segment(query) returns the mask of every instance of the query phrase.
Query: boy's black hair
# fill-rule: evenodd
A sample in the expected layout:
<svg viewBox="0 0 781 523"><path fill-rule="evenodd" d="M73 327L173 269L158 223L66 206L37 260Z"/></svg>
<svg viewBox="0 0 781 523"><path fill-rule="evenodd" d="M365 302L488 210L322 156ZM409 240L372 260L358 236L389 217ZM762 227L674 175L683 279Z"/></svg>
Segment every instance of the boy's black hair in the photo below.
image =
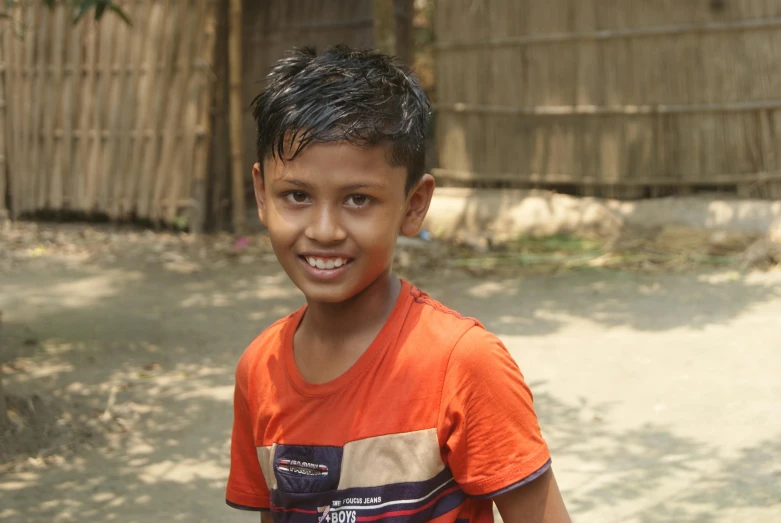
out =
<svg viewBox="0 0 781 523"><path fill-rule="evenodd" d="M318 55L313 47L296 48L291 55L276 62L268 76L266 89L253 100L253 116L257 124L257 154L263 176L263 161L269 157L290 161L311 143L345 141L358 146L389 145L389 165L407 167L406 191L410 190L424 174L426 132L431 112L431 103L415 77L408 69L396 64L393 58L372 50L354 50L339 44Z"/></svg>

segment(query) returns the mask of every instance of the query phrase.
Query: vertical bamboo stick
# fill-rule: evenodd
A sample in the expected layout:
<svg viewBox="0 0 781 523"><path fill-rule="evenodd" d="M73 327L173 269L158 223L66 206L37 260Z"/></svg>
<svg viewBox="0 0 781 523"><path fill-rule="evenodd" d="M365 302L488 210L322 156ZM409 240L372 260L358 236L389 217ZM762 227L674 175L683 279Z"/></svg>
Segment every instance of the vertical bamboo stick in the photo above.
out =
<svg viewBox="0 0 781 523"><path fill-rule="evenodd" d="M86 212L85 199L86 174L88 171L88 159L90 140L90 125L91 117L94 107L95 64L96 44L96 26L92 24L81 24L83 29L79 50L74 58L74 69L80 80L81 88L78 95L79 107L77 111L79 115L79 134L73 166L72 176L73 200L72 209ZM85 51L83 60L81 50L82 46Z"/></svg>
<svg viewBox="0 0 781 523"><path fill-rule="evenodd" d="M15 21L6 33L12 66L12 81L8 86L9 97L13 97L17 102L10 107L11 125L11 147L8 151L9 155L11 170L9 179L11 196L11 215L15 220L19 217L22 193L20 183L24 168L24 100L23 93L25 77L24 72L24 46L17 36L17 26ZM23 15L22 8L17 5L8 9L14 21L22 19Z"/></svg>
<svg viewBox="0 0 781 523"><path fill-rule="evenodd" d="M151 1L149 22L140 59L140 76L138 90L138 100L137 105L140 114L136 117L133 148L130 158L128 173L129 184L126 190L128 205L132 207L137 217L146 218L139 209L139 194L146 156L151 155L150 148L154 136L149 129L153 120L154 107L152 103L154 91L156 87L158 72L157 55L156 51L162 47L162 35L165 30L165 18L168 14L166 7L166 0Z"/></svg>
<svg viewBox="0 0 781 523"><path fill-rule="evenodd" d="M9 75L8 68L8 41L7 34L9 29L6 21L0 28L1 33L0 38L0 222L7 218L7 212L6 199L8 184L8 162L6 148L8 137L10 133L7 132L8 112L6 96L6 86L8 82ZM0 385L0 395L3 395L2 385ZM5 413L4 411L0 413L0 421ZM4 407L0 398L0 410ZM7 16L7 12L2 13Z"/></svg>
<svg viewBox="0 0 781 523"><path fill-rule="evenodd" d="M167 213L165 217L169 224L179 215L180 203L186 200L191 207L192 186L197 127L199 120L198 116L200 92L208 87L208 70L203 65L203 45L210 45L209 35L204 33L211 21L208 17L209 6L210 2L206 0L198 0L194 16L193 33L198 33L200 37L189 42L191 50L187 52L188 58L185 62L188 81L185 93L186 101L181 119L181 125L183 129L183 136L175 156L175 164L179 166L178 175L172 178L169 190Z"/></svg>
<svg viewBox="0 0 781 523"><path fill-rule="evenodd" d="M94 97L94 109L92 121L92 138L86 175L85 200L85 210L89 213L101 210L101 203L99 199L99 187L104 181L103 165L101 159L105 150L104 126L105 116L107 111L106 102L108 98L107 94L111 73L110 69L113 49L115 40L109 20L103 20L98 25L96 40L99 44L98 55L95 65L98 69L98 77Z"/></svg>
<svg viewBox="0 0 781 523"><path fill-rule="evenodd" d="M34 205L34 194L35 186L34 179L35 171L33 167L35 131L37 128L34 122L35 108L37 97L29 95L34 92L36 76L35 61L35 34L28 33L29 28L37 26L36 14L41 7L34 4L26 7L22 6L24 23L22 29L25 47L24 68L26 74L24 89L20 94L25 103L25 107L23 119L23 134L22 163L25 167L24 172L20 172L20 213L30 212Z"/></svg>
<svg viewBox="0 0 781 523"><path fill-rule="evenodd" d="M217 27L217 3L207 0L207 10L204 25L204 36L203 45L200 56L201 67L197 72L200 81L197 114L198 121L195 136L196 140L193 157L193 183L192 194L193 198L189 217L190 231L194 234L201 234L205 228L206 212L206 176L209 163L209 154L211 150L211 131L214 117L211 110L212 102L216 83L213 72L216 43Z"/></svg>
<svg viewBox="0 0 781 523"><path fill-rule="evenodd" d="M179 20L175 30L179 32L178 48L174 50L175 62L175 72L167 88L170 92L170 100L167 106L166 120L162 123L163 128L161 156L154 182L152 201L156 210L155 218L166 216L170 222L175 218L178 198L177 190L179 178L185 175L180 155L183 141L183 124L182 111L187 95L194 47L197 43L196 35L200 36L200 6L195 10L189 8Z"/></svg>
<svg viewBox="0 0 781 523"><path fill-rule="evenodd" d="M217 25L214 53L214 92L212 113L209 117L209 122L212 126L211 143L209 150L210 157L205 182L208 201L204 206L206 216L204 221L209 227L219 231L228 229L230 218L226 212L229 208L230 196L230 145L228 127L228 109L227 92L228 81L227 66L228 14L227 3L220 2L215 5ZM265 54L261 53L261 59L265 61Z"/></svg>
<svg viewBox="0 0 781 523"><path fill-rule="evenodd" d="M48 183L46 171L50 160L45 157L46 151L44 137L51 129L48 106L53 101L50 96L45 96L48 82L48 64L51 54L48 46L50 30L50 10L41 6L41 20L36 33L37 46L36 83L33 104L34 109L32 135L33 133L33 150L32 167L35 184L35 190L32 210L38 211L47 207L47 187Z"/></svg>
<svg viewBox="0 0 781 523"><path fill-rule="evenodd" d="M156 50L161 57L160 61L155 60L155 69L159 69L150 106L152 110L146 123L149 138L143 160L137 199L137 211L139 216L143 218L155 218L154 210L156 202L152 202L154 182L153 178L160 158L161 129L168 95L170 90L171 66L175 52L173 48L180 19L181 2L178 0L166 1L166 13L161 24L159 46Z"/></svg>
<svg viewBox="0 0 781 523"><path fill-rule="evenodd" d="M52 210L62 210L63 200L63 137L58 131L64 126L60 116L60 110L64 101L64 79L63 58L68 46L64 45L66 31L65 24L70 22L66 20L66 9L57 5L55 15L53 38L51 43L53 68L53 79L48 84L50 100L48 110L48 128L45 128L47 142L46 147L46 171L51 171L44 176L50 178L48 198L48 205Z"/></svg>
<svg viewBox="0 0 781 523"><path fill-rule="evenodd" d="M108 103L108 120L107 127L109 131L109 135L104 163L105 178L100 195L104 211L113 219L119 219L118 189L122 187L124 175L123 166L119 161L121 142L125 135L122 118L124 109L129 102L126 97L130 82L127 77L127 70L130 59L131 44L136 36L131 28L124 23L117 20L115 37L117 42L111 64L111 76ZM126 12L132 21L139 13L137 1L125 3Z"/></svg>
<svg viewBox="0 0 781 523"><path fill-rule="evenodd" d="M94 192L95 212L104 213L108 212L110 188L115 179L110 170L116 137L116 107L112 103L112 97L119 85L114 69L118 54L121 53L121 46L127 41L121 26L125 24L117 17L107 17L101 20L103 35L103 42L108 46L101 62L103 89L101 101L100 136L100 145L96 171L94 175Z"/></svg>
<svg viewBox="0 0 781 523"><path fill-rule="evenodd" d="M407 65L412 65L414 57L414 38L412 28L412 19L414 12L414 0L394 0L394 6L396 53L400 60Z"/></svg>
<svg viewBox="0 0 781 523"><path fill-rule="evenodd" d="M77 122L77 108L79 104L80 87L82 74L81 67L82 35L82 24L74 25L68 19L67 24L68 28L66 41L67 57L65 65L65 75L62 93L63 100L62 123L63 128L62 137L62 175L61 190L63 194L63 203L68 209L73 209L75 204L74 197L74 179L75 175L73 163L74 159L74 128Z"/></svg>
<svg viewBox="0 0 781 523"><path fill-rule="evenodd" d="M138 172L138 160L134 151L139 150L142 138L140 128L144 112L142 103L147 87L149 71L144 70L145 49L155 27L159 11L154 0L140 0L134 27L130 30L132 42L132 56L123 81L127 89L127 94L122 103L121 122L122 132L119 149L118 161L122 174L115 185L114 199L118 207L117 216L128 217L134 208L133 198Z"/></svg>
<svg viewBox="0 0 781 523"><path fill-rule="evenodd" d="M233 213L233 223L234 233L241 234L246 230L246 209L243 178L244 168L242 164L243 156L243 141L242 103L241 99L242 87L242 0L229 0L229 27L228 40L229 62L229 128L231 144L232 197Z"/></svg>

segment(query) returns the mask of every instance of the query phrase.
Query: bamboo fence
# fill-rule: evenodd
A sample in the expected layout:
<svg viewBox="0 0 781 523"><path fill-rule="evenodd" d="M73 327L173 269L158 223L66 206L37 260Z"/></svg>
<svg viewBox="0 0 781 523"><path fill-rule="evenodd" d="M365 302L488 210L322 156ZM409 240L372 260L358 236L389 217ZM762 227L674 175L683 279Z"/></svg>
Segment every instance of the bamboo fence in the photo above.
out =
<svg viewBox="0 0 781 523"><path fill-rule="evenodd" d="M412 38L411 27L412 0L344 0L337 2L324 2L320 0L266 0L262 2L245 0L242 4L241 21L241 56L237 57L233 46L234 59L229 59L231 46L236 40L229 37L235 34L237 5L223 2L218 5L215 75L218 79L214 91L213 146L210 167L211 176L207 179L208 204L211 226L216 229L223 229L230 220L236 230L244 227L240 199L243 195L250 209L254 208L252 181L249 174L256 159L256 125L249 111L250 102L264 87L263 81L273 63L297 46L311 45L320 50L340 42L355 47L373 47L381 39L377 33L384 30L387 38L388 24L377 24L379 13L386 13L389 1L393 6L391 14L395 20L395 41L391 42L402 60L411 61ZM237 87L238 77L230 83L229 61L241 62L240 93ZM228 137L241 134L241 143ZM236 106L243 108L239 115L235 111ZM238 118L240 125L238 130L234 124ZM234 115L230 115L231 104L234 108ZM234 25L230 26L232 12Z"/></svg>
<svg viewBox="0 0 781 523"><path fill-rule="evenodd" d="M713 190L730 191L749 197L781 198L781 65L781 0L465 0L439 0L435 10L437 97L436 137L440 166L434 172L442 182L458 184L564 188L580 194L630 198Z"/></svg>
<svg viewBox="0 0 781 523"><path fill-rule="evenodd" d="M324 2L320 0L266 0L262 2L250 2L245 4L242 30L244 34L243 101L246 108L264 86L263 81L273 63L287 54L293 47L314 46L319 51L330 45L342 43L355 47L372 47L374 43L374 0L341 0L337 2ZM256 159L256 125L249 111L245 111L243 117L243 161L248 173ZM244 195L254 203L251 177L244 178Z"/></svg>
<svg viewBox="0 0 781 523"><path fill-rule="evenodd" d="M98 23L86 20L74 25L66 8L45 9L41 0L25 0L11 5L2 38L3 88L10 104L0 114L0 132L6 132L0 146L7 145L8 176L12 214L18 216L45 210L106 215L114 219L136 218L171 224L181 219L203 221L203 205L196 202L192 195L203 197L209 148L211 72L215 39L214 0L129 0L119 3L134 21L131 27L109 13Z"/></svg>
<svg viewBox="0 0 781 523"><path fill-rule="evenodd" d="M271 64L295 46L314 45L320 49L341 42L358 48L374 46L381 26L384 38L402 54L411 56L411 0L347 0L329 3L318 0L127 0L118 2L134 23L130 27L109 12L97 24L87 19L73 26L66 8L46 9L41 0L21 0L9 5L0 40L0 214L8 193L13 217L46 211L108 216L112 219L139 219L168 224L186 223L196 232L207 226L223 229L230 223L240 233L247 218L242 205L252 194L250 170L255 160L255 125L248 106L259 90ZM395 19L395 39L387 33L394 23L375 23L380 12Z"/></svg>

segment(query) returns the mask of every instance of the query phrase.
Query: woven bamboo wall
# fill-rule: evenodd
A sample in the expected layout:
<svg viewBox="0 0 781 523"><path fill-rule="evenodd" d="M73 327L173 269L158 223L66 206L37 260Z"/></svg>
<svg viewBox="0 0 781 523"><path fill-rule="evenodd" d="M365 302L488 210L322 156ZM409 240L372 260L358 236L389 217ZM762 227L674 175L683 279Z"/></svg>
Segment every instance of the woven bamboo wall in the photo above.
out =
<svg viewBox="0 0 781 523"><path fill-rule="evenodd" d="M337 2L324 2L320 0L268 0L261 2L253 0L245 0L243 35L244 54L244 98L247 107L264 86L263 80L268 73L271 65L294 47L307 45L315 46L319 52L328 46L341 43L356 47L372 47L374 43L373 0L341 0ZM249 110L245 113L244 126L244 162L247 167L246 192L248 199L252 199L251 179L249 173L256 159L256 127Z"/></svg>
<svg viewBox="0 0 781 523"><path fill-rule="evenodd" d="M191 213L194 186L202 185L206 175L209 119L211 54L214 48L214 2L210 0L133 0L119 3L134 22L131 28L110 12L97 24L87 19L74 26L65 8L45 9L41 0L27 0L13 4L2 27L3 88L9 105L4 113L6 137L0 143L6 145L12 212L17 215L43 210L104 213L113 218L133 217L170 223Z"/></svg>
<svg viewBox="0 0 781 523"><path fill-rule="evenodd" d="M781 0L439 0L435 9L437 96L437 136L440 167L435 173L441 181L453 183L552 187L567 186L579 193L621 197L641 197L717 188L749 196L781 198L781 48Z"/></svg>

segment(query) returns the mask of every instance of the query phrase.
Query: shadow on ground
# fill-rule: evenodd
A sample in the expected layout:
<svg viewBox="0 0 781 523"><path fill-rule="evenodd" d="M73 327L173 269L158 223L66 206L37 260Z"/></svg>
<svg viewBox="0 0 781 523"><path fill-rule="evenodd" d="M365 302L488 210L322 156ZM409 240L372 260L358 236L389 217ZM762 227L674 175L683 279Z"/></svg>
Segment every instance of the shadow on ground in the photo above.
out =
<svg viewBox="0 0 781 523"><path fill-rule="evenodd" d="M231 265L221 270L179 275L158 266L126 263L77 269L55 268L45 271L26 269L0 275L0 309L5 314L0 359L5 365L8 392L21 399L37 396L45 407L45 417L5 438L28 439L16 455L2 454L0 521L247 521L255 518L223 508L223 492L227 469L234 364L244 348L266 325L300 305L302 299L276 266ZM575 456L583 463L583 485L567 495L574 514L622 499L643 500L645 491L658 487L667 477L692 475L694 487L637 517L642 521L706 522L709 511L746 506L764 507L781 501L777 459L781 451L778 438L732 458L700 443L675 436L669 427L648 425L616 434L596 419L583 419L584 410L609 418L610 405L568 404L543 391L536 396L543 426L550 426L554 455ZM419 278L417 283L441 300L481 319L498 334L537 335L554 333L570 316L585 319L610 327L624 326L643 331L721 324L751 309L753 305L781 295L781 285L759 285L743 279L705 279L694 276L644 277L584 273L513 280L475 280L462 275L447 280ZM720 466L705 478L698 464L715 462ZM31 435L47 426L50 433L36 439ZM23 422L36 416L20 408Z"/></svg>
<svg viewBox="0 0 781 523"><path fill-rule="evenodd" d="M477 280L459 275L448 279L440 278L431 280L438 298L465 314L476 317L498 335L536 336L555 333L563 325L575 319L587 320L608 329L622 327L640 331L659 332L677 328L701 329L711 325L722 325L743 314L750 312L753 306L781 297L781 279L770 285L765 281L755 281L736 272L681 274L635 274L611 271L585 270L556 275L511 279L489 279ZM420 285L426 289L429 283L421 280Z"/></svg>
<svg viewBox="0 0 781 523"><path fill-rule="evenodd" d="M632 514L605 521L620 521L696 523L714 521L730 510L745 508L778 508L781 503L781 468L777 462L781 452L781 434L771 437L757 445L742 449L738 455L727 455L718 448L693 439L675 435L672 427L650 423L624 431L613 431L607 423L610 419L610 405L591 405L585 400L577 404L566 404L547 392L535 394L535 403L546 437L551 443L554 459L580 463L574 470L558 467L557 475L576 474L582 482L566 494L567 505L573 514L585 514L597 509L613 507L622 502L634 502L638 507ZM657 495L648 495L666 487L672 492L660 502ZM531 383L532 390L545 389L545 383Z"/></svg>

